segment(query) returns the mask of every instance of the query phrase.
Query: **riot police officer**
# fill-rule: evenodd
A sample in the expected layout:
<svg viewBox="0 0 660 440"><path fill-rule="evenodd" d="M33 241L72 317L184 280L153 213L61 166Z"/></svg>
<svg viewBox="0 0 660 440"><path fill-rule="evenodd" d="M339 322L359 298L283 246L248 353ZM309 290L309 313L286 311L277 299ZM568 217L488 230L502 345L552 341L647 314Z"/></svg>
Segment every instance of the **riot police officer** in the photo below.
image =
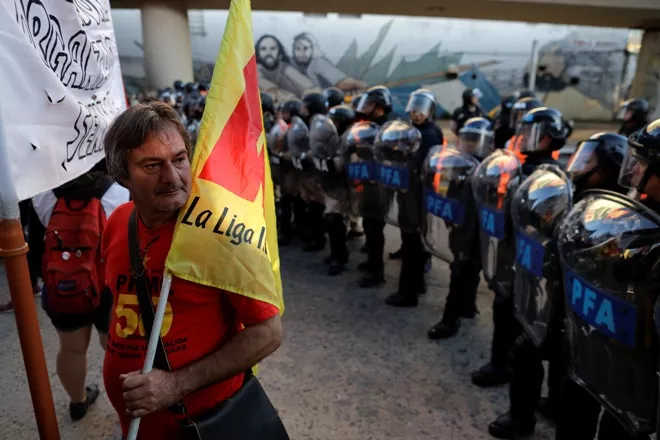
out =
<svg viewBox="0 0 660 440"><path fill-rule="evenodd" d="M498 239L502 246L507 250L506 255L497 256L497 265L504 265L509 268L500 272L503 276L496 282L491 282L491 288L495 293L493 304L493 335L491 349L491 361L480 369L472 374L472 382L476 385L483 387L496 386L507 382L509 378L509 353L515 340L522 330L513 315L513 259L515 251L515 238L505 225L510 221L510 215L502 213L502 222L501 235ZM562 148L571 132L570 124L564 120L560 112L553 108L541 107L530 111L522 118L516 136L520 153L525 156L521 169L521 180L526 179L541 164L559 165L552 153ZM482 248L487 249L491 246L490 238L482 235ZM485 254L481 257L488 261L491 255Z"/></svg>
<svg viewBox="0 0 660 440"><path fill-rule="evenodd" d="M471 189L462 193L461 201L467 212L465 216L475 221L464 221L461 228L451 233L460 236L452 240L451 235L449 241L452 248L453 258L450 267L450 283L442 318L439 322L428 331L428 338L433 339L443 339L451 337L457 333L460 325L460 318L473 318L477 312L476 303L476 295L480 280L481 264L478 234L479 225L476 221L477 215ZM473 157L479 162L488 156L494 149L494 134L492 124L488 119L481 117L468 119L460 131L458 144L459 149L463 154Z"/></svg>
<svg viewBox="0 0 660 440"><path fill-rule="evenodd" d="M545 166L537 169L518 189L513 201L512 212L517 231L516 278L514 297L517 317L525 332L517 339L512 352L512 372L509 393L510 409L488 426L489 433L494 437L506 439L529 435L533 432L536 422L534 414L538 404L545 416L554 420L560 408L561 385L565 374L565 362L563 348L563 289L559 258L556 249L555 227L571 206L571 200L577 198L586 190L597 188L623 192L622 188L616 183L626 146L626 137L611 133L600 133L581 143L568 163L566 171L572 182L558 168ZM544 371L542 363L543 358L549 360L548 383L548 399L540 400ZM531 253L543 260L536 263L531 259Z"/></svg>
<svg viewBox="0 0 660 440"><path fill-rule="evenodd" d="M355 123L356 119L356 115L354 110L350 107L346 105L339 105L331 108L328 113L329 118L331 119L340 137Z"/></svg>
<svg viewBox="0 0 660 440"><path fill-rule="evenodd" d="M317 92L311 92L305 94L302 99L303 106L302 111L303 119L308 126L315 115L320 114L326 114L328 110L326 99L325 95L321 93Z"/></svg>
<svg viewBox="0 0 660 440"><path fill-rule="evenodd" d="M384 233L385 222L384 217L377 215L363 216L363 226L366 238L365 246L367 251L368 259L357 267L366 273L360 281L360 287L366 288L378 286L385 282L383 271L384 269L383 254L385 238ZM392 102L390 90L383 86L374 86L367 90L361 97L356 109L359 118L370 121L381 126L388 122L392 109ZM378 206L365 206L363 211L374 212L381 212L380 196L370 197L365 196L362 202L366 205L374 204Z"/></svg>
<svg viewBox="0 0 660 440"><path fill-rule="evenodd" d="M535 99L535 94L529 90L521 90L523 91L518 91L504 98L501 103L499 111L495 119L495 126L494 130L495 134L495 148L498 149L504 148L506 144L515 134L516 126L512 124L512 113L514 109L514 105L521 99L530 97Z"/></svg>
<svg viewBox="0 0 660 440"><path fill-rule="evenodd" d="M329 109L333 107L338 106L344 104L345 95L343 91L336 87L329 87L324 90L323 93L325 97L326 101L326 107Z"/></svg>
<svg viewBox="0 0 660 440"><path fill-rule="evenodd" d="M481 117L485 115L479 105L479 100L482 95L480 90L477 88L472 89L466 89L462 94L462 106L455 109L452 115L450 126L452 131L458 136L460 130L467 120L476 117Z"/></svg>
<svg viewBox="0 0 660 440"><path fill-rule="evenodd" d="M302 117L303 115L303 104L300 100L296 99L292 99L283 102L279 109L279 116L288 124L290 124L293 117L295 116Z"/></svg>
<svg viewBox="0 0 660 440"><path fill-rule="evenodd" d="M618 133L627 136L642 128L648 124L649 110L649 103L644 99L632 99L625 102L619 111L619 120L623 121Z"/></svg>
<svg viewBox="0 0 660 440"><path fill-rule="evenodd" d="M657 243L660 236L660 121L655 121L630 136L618 183L648 195L642 203L610 192L585 193L559 227L559 248L568 291L566 296L568 356L571 389L563 401L556 433L557 440L594 438L601 405L606 409L600 420L599 439L649 439L647 434L656 429L658 344L653 316L660 286L656 270L660 261Z"/></svg>
<svg viewBox="0 0 660 440"><path fill-rule="evenodd" d="M408 114L413 126L419 130L422 137L421 146L421 150L418 156L422 160L426 158L431 148L435 146L444 144L444 137L441 129L435 124L436 106L436 99L433 93L426 89L419 89L411 93L405 110ZM395 252L389 255L390 259L399 259L402 255L401 248ZM419 166L420 170L422 164L420 160ZM425 252L426 258L430 257Z"/></svg>
<svg viewBox="0 0 660 440"><path fill-rule="evenodd" d="M269 93L261 92L260 94L264 127L265 133L270 133L270 131L275 124L275 114L276 114L274 102L272 97Z"/></svg>

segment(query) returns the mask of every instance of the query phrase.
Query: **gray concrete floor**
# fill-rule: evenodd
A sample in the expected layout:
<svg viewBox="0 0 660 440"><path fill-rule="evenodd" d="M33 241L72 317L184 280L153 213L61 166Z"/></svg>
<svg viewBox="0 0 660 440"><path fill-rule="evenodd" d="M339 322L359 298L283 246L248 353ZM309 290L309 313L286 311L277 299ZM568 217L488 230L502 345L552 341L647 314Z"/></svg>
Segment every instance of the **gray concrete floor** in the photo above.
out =
<svg viewBox="0 0 660 440"><path fill-rule="evenodd" d="M427 340L426 331L440 318L448 288L448 265L438 260L433 260L433 270L428 276L428 291L417 308L403 310L387 307L382 300L396 290L400 263L388 261L386 270L387 284L379 289L358 289L356 264L364 258L359 253L360 242L354 242L348 272L336 278L326 276L321 254L304 254L296 244L281 250L286 308L284 319L285 339L281 348L262 364L260 377L294 440L383 440L387 439L428 440L489 439L487 424L508 407L507 387L483 390L470 384L470 372L487 362L491 332L491 294L482 282L478 297L479 316L464 323L457 338L437 343ZM0 439L38 439L13 313L0 314L0 409ZM115 415L104 393L83 421L72 423L68 416L68 400L55 374L57 337L47 318L39 308L41 327L62 440L118 440L119 430ZM95 338L89 353L89 381L101 384L102 351ZM400 243L398 230L388 227L386 252L396 250ZM533 439L552 439L550 427L541 418ZM5 274L0 265L0 302L8 298Z"/></svg>

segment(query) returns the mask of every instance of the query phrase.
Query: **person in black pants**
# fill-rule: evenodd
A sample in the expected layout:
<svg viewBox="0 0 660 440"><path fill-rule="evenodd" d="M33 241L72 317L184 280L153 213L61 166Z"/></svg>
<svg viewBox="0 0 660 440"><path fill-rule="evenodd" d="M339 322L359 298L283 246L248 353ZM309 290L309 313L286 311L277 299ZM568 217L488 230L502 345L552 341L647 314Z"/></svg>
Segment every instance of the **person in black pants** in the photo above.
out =
<svg viewBox="0 0 660 440"><path fill-rule="evenodd" d="M522 166L522 177L521 182L534 172L537 167L543 164L559 164L553 158L552 153L564 145L571 132L571 126L569 122L565 121L558 110L546 107L541 107L529 111L523 118L518 131L520 151L524 156L525 161ZM476 385L482 387L497 386L508 382L510 375L510 352L517 338L522 332L522 328L514 316L513 292L504 293L496 292L493 304L493 334L491 346L491 361L478 370L472 373L472 382Z"/></svg>
<svg viewBox="0 0 660 440"><path fill-rule="evenodd" d="M428 331L428 338L433 339L444 339L454 336L458 331L460 324L460 318L472 318L477 314L476 301L477 290L480 281L481 263L479 235L479 226L475 204L470 190L468 194L463 196L466 207L466 218L470 218L472 222L467 222L458 230L452 231L450 238L450 246L454 255L454 260L450 266L450 284L442 319ZM481 117L476 117L466 121L459 134L459 149L463 154L471 156L480 161L489 155L494 149L494 133L492 125L488 119ZM472 243L465 243L472 238Z"/></svg>
<svg viewBox="0 0 660 440"><path fill-rule="evenodd" d="M385 220L381 210L378 189L369 185L365 185L362 210L363 216L363 225L366 241L365 245L367 249L367 260L358 266L359 270L365 272L359 283L359 287L366 288L376 287L385 283L383 255L385 239L384 234ZM382 126L389 121L392 108L392 102L390 90L383 86L374 86L362 95L356 109L358 120L368 120Z"/></svg>

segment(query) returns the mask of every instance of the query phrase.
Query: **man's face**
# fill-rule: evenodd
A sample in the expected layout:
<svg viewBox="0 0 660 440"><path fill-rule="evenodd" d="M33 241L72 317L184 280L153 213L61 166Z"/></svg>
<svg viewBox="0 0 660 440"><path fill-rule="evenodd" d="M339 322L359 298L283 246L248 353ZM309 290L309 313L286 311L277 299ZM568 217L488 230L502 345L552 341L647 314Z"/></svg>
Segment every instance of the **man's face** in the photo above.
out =
<svg viewBox="0 0 660 440"><path fill-rule="evenodd" d="M312 43L305 39L298 39L294 44L294 58L296 62L302 65L306 66L310 63L313 53L313 48Z"/></svg>
<svg viewBox="0 0 660 440"><path fill-rule="evenodd" d="M477 106L479 105L479 98L477 96L473 96L471 100L472 104L472 105Z"/></svg>
<svg viewBox="0 0 660 440"><path fill-rule="evenodd" d="M276 40L271 37L266 37L259 42L258 47L258 57L261 64L269 70L273 70L277 68L279 64L280 58L280 54L279 47Z"/></svg>
<svg viewBox="0 0 660 440"><path fill-rule="evenodd" d="M188 156L184 141L180 135L173 130L150 134L140 147L130 150L128 158L128 179L123 179L122 183L128 188L137 207L149 212L156 212L161 213L178 211L186 202L190 193L191 171Z"/></svg>
<svg viewBox="0 0 660 440"><path fill-rule="evenodd" d="M414 125L421 125L425 123L428 117L426 114L418 111L412 111L410 116L411 120Z"/></svg>

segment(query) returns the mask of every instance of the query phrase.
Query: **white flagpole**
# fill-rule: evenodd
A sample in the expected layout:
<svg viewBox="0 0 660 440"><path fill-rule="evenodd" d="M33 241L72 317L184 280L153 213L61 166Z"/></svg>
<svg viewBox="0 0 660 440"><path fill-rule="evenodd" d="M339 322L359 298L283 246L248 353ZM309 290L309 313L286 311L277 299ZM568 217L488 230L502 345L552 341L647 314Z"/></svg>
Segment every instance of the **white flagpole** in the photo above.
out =
<svg viewBox="0 0 660 440"><path fill-rule="evenodd" d="M159 339L169 294L172 280L171 273L166 268L164 275L159 299L155 314L152 331L149 338L144 366L142 369L142 374L148 373L152 370L154 362ZM137 417L131 421L128 434L127 440L137 440L138 431L141 419Z"/></svg>

